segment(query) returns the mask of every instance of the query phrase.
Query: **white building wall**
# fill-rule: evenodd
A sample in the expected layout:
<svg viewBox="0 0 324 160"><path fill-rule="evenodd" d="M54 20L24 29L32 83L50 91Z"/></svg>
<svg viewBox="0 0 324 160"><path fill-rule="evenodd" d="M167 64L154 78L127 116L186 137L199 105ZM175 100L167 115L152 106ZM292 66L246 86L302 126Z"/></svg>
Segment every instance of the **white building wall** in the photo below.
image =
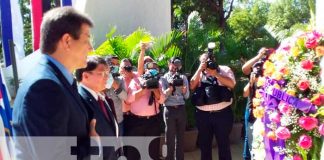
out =
<svg viewBox="0 0 324 160"><path fill-rule="evenodd" d="M106 40L106 35L113 26L117 27L117 34L127 35L135 30L139 27L142 27L149 31L152 35L157 36L162 34L171 30L171 0L73 0L73 6L78 9L85 12L93 19L95 27L92 30L93 36L94 34L95 47L99 46L102 42Z"/></svg>
<svg viewBox="0 0 324 160"><path fill-rule="evenodd" d="M316 25L317 29L322 30L320 31L324 32L324 8L323 10L324 4L324 0L316 0Z"/></svg>

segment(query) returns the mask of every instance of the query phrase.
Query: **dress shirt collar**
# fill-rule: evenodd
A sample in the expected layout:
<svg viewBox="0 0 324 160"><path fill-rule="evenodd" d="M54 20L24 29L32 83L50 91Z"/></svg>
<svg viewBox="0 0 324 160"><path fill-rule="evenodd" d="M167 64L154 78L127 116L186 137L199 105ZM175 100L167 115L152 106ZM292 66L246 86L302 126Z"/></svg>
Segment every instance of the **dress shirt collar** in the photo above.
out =
<svg viewBox="0 0 324 160"><path fill-rule="evenodd" d="M53 63L54 63L55 66L58 67L58 68L62 73L64 76L68 81L71 86L73 83L74 78L73 77L72 73L70 73L66 67L58 61L52 57L46 54L42 54L45 55L46 58Z"/></svg>
<svg viewBox="0 0 324 160"><path fill-rule="evenodd" d="M84 88L89 92L90 92L90 93L95 99L96 100L98 101L98 98L102 99L100 100L105 100L105 96L103 94L96 92L88 87L81 83L80 82L80 86L82 86Z"/></svg>

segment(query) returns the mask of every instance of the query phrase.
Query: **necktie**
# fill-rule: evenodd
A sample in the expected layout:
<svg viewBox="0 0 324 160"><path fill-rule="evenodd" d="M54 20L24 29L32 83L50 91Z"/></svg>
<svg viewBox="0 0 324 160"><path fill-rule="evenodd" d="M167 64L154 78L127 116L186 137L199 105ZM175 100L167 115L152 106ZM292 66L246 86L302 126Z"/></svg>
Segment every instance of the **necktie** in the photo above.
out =
<svg viewBox="0 0 324 160"><path fill-rule="evenodd" d="M109 116L106 108L104 102L101 98L98 98L98 101L100 108L107 119L110 121L110 117Z"/></svg>

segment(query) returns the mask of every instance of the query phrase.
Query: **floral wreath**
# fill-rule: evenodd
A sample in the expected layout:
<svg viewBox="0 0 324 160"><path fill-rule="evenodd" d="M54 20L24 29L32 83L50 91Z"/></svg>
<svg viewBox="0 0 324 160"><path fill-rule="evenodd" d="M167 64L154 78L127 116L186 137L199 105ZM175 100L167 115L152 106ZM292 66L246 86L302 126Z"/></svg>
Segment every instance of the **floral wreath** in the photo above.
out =
<svg viewBox="0 0 324 160"><path fill-rule="evenodd" d="M257 86L262 88L256 90L255 96L252 100L253 104L253 114L257 119L254 124L252 150L255 160L265 159L296 160L320 159L320 152L323 141L321 137L324 135L324 87L321 83L320 74L320 61L324 53L324 35L316 31L310 32L300 32L282 42L278 49L263 63L263 76L258 79Z"/></svg>

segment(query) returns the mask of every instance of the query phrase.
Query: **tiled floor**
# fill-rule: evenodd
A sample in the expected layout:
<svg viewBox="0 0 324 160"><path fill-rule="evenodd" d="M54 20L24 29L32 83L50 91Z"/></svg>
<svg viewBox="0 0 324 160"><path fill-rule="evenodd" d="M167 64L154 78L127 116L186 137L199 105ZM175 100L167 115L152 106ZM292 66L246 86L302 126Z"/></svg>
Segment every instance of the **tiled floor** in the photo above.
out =
<svg viewBox="0 0 324 160"><path fill-rule="evenodd" d="M232 159L235 160L241 160L242 158L243 146L243 142L241 143L233 144L231 145ZM195 151L191 152L186 152L185 155L185 160L200 160L200 150L197 148ZM213 150L213 160L218 160L218 151L217 147L214 147Z"/></svg>

